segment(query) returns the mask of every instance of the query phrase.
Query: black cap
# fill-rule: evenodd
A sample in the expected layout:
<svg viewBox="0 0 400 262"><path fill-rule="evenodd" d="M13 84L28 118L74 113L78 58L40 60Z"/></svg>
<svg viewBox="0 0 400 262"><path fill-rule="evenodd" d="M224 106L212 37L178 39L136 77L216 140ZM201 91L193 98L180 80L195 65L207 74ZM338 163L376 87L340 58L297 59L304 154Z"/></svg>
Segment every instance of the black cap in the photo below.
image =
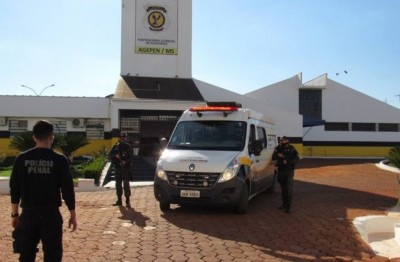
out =
<svg viewBox="0 0 400 262"><path fill-rule="evenodd" d="M287 140L289 139L285 136L283 136L279 139L282 140Z"/></svg>

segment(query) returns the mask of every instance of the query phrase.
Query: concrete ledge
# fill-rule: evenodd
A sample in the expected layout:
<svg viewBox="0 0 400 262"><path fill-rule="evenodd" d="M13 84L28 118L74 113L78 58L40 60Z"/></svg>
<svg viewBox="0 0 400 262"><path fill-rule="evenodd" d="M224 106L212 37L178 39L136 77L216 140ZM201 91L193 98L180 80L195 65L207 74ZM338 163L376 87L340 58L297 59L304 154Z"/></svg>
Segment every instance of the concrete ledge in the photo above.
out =
<svg viewBox="0 0 400 262"><path fill-rule="evenodd" d="M130 182L130 187L140 187L153 186L154 182L152 181L139 181L137 182ZM115 181L111 181L102 187L107 188L111 188L111 189L115 188Z"/></svg>
<svg viewBox="0 0 400 262"><path fill-rule="evenodd" d="M94 188L95 186L94 179L87 179L79 178L78 181L78 187L81 188Z"/></svg>
<svg viewBox="0 0 400 262"><path fill-rule="evenodd" d="M400 220L400 207L398 206L396 206L388 210L387 215L389 217L396 218Z"/></svg>
<svg viewBox="0 0 400 262"><path fill-rule="evenodd" d="M101 187L95 185L94 179L87 179L79 178L78 181L78 185L79 186L75 187L75 192L83 192L100 191L104 191L108 189Z"/></svg>
<svg viewBox="0 0 400 262"><path fill-rule="evenodd" d="M0 194L9 194L10 190L9 185L9 178L7 177L0 177Z"/></svg>
<svg viewBox="0 0 400 262"><path fill-rule="evenodd" d="M103 191L107 190L107 188L99 187L95 185L94 180L95 179L78 179L78 187L75 187L75 192L82 192L99 191ZM9 183L9 178L7 177L0 177L0 194L7 194L7 196L10 192Z"/></svg>
<svg viewBox="0 0 400 262"><path fill-rule="evenodd" d="M390 166L386 164L386 160L381 161L380 163L376 164L377 167L382 169L385 170L396 173L400 173L400 169L393 167Z"/></svg>
<svg viewBox="0 0 400 262"><path fill-rule="evenodd" d="M390 259L400 257L400 247L395 238L394 225L400 222L399 218L384 216L374 215L370 216L358 217L353 220L353 224L356 228L361 237L370 247L376 255L386 257Z"/></svg>

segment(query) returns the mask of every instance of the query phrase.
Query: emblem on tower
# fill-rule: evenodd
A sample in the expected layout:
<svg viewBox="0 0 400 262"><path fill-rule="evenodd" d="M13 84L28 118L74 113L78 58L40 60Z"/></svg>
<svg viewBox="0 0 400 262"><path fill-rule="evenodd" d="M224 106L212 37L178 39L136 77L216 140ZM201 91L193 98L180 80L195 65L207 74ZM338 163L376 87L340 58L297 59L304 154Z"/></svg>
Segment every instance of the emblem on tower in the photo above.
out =
<svg viewBox="0 0 400 262"><path fill-rule="evenodd" d="M148 14L147 17L147 21L149 25L149 29L153 31L162 31L166 22L166 15L167 11L164 7L158 6L151 6L146 9L146 10Z"/></svg>

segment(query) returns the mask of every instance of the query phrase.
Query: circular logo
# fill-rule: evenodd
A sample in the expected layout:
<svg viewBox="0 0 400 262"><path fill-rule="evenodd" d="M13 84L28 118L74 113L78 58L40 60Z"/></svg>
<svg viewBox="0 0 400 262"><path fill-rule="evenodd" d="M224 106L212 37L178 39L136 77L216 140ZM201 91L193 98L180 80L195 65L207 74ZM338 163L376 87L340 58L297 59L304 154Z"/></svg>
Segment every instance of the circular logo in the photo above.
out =
<svg viewBox="0 0 400 262"><path fill-rule="evenodd" d="M189 169L190 171L194 171L195 167L195 165L193 163L189 165Z"/></svg>
<svg viewBox="0 0 400 262"><path fill-rule="evenodd" d="M161 29L164 25L166 21L165 15L160 11L156 10L157 11L153 11L148 14L148 22L151 27L155 29Z"/></svg>

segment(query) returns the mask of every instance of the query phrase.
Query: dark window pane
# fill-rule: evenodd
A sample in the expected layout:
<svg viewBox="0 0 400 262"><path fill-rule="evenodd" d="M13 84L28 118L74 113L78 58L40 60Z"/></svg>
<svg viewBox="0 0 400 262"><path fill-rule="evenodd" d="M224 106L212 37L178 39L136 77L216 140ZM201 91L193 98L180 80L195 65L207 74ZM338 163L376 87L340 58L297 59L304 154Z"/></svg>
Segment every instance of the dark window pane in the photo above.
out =
<svg viewBox="0 0 400 262"><path fill-rule="evenodd" d="M391 123L380 123L379 125L379 129L378 129L379 131L388 132L398 132L399 130L399 124Z"/></svg>
<svg viewBox="0 0 400 262"><path fill-rule="evenodd" d="M260 140L264 149L265 148L267 147L267 141L266 136L265 129L261 127L257 127L258 140Z"/></svg>
<svg viewBox="0 0 400 262"><path fill-rule="evenodd" d="M300 89L299 92L299 112L301 115L315 118L320 119L322 118L322 90L308 89Z"/></svg>
<svg viewBox="0 0 400 262"><path fill-rule="evenodd" d="M352 123L352 131L376 131L376 124L374 123Z"/></svg>
<svg viewBox="0 0 400 262"><path fill-rule="evenodd" d="M325 125L325 131L349 131L349 123L341 122L326 122Z"/></svg>

